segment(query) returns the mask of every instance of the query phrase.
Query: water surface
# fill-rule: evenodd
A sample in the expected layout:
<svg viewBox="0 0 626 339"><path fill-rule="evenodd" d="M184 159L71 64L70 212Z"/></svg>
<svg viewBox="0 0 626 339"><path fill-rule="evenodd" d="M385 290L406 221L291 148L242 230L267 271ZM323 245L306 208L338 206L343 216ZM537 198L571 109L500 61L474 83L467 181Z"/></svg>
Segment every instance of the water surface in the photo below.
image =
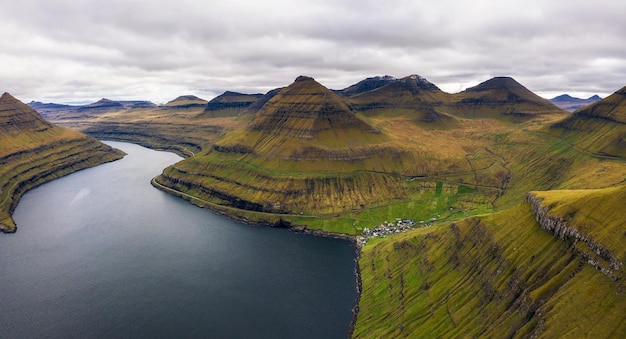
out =
<svg viewBox="0 0 626 339"><path fill-rule="evenodd" d="M230 220L151 187L149 181L165 167L181 159L177 156L126 143L106 142L129 153L122 160L81 171L38 187L23 196L13 216L19 228L16 234L0 236L0 337L195 337L230 338L344 338L348 330L355 298L354 246L348 241L307 236L282 229L249 226Z"/></svg>

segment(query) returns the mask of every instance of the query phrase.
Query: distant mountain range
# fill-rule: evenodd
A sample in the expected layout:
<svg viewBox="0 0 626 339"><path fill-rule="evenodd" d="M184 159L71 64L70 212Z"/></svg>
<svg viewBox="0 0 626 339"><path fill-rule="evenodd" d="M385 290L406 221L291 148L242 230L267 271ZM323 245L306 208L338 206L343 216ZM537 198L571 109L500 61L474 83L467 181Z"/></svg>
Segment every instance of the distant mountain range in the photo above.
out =
<svg viewBox="0 0 626 339"><path fill-rule="evenodd" d="M594 103L602 99L602 98L597 95L594 95L586 99L584 99L573 97L567 94L563 94L550 99L550 103L551 102L560 108L571 112L575 111L586 106Z"/></svg>
<svg viewBox="0 0 626 339"><path fill-rule="evenodd" d="M410 117L417 121L430 122L432 126L454 124L454 117L465 117L483 118L488 116L520 121L539 114L563 112L549 101L539 97L511 78L507 77L494 78L459 93L451 94L443 91L423 77L413 74L400 79L389 75L370 77L341 90L332 90L346 99L352 110L367 116L385 115ZM247 94L228 91L208 101L192 95L183 95L163 105L158 106L148 101L115 101L104 98L94 103L79 106L37 102L33 101L29 105L43 116L52 120L84 118L90 115L135 110L146 110L185 114L199 118L233 117L246 112L254 113L283 89L277 88L265 94ZM566 97L561 96L557 103L564 104Z"/></svg>

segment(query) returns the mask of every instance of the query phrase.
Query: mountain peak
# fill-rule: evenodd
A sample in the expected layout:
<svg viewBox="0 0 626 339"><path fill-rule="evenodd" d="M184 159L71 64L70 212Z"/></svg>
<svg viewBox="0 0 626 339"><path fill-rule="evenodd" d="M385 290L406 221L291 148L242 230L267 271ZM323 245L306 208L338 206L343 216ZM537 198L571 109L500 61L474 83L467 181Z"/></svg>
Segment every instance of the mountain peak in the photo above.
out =
<svg viewBox="0 0 626 339"><path fill-rule="evenodd" d="M315 81L315 79L311 77L302 75L299 75L295 80L295 82L310 81Z"/></svg>
<svg viewBox="0 0 626 339"><path fill-rule="evenodd" d="M171 101L170 102L180 101L193 100L206 101L194 95L182 95L178 97Z"/></svg>
<svg viewBox="0 0 626 339"><path fill-rule="evenodd" d="M80 111L91 110L111 110L122 109L125 107L119 102L104 98L102 98L96 102L86 105L78 107L79 112Z"/></svg>
<svg viewBox="0 0 626 339"><path fill-rule="evenodd" d="M595 95L587 99L583 99L571 96L567 94L563 94L549 100L551 102L560 108L571 112L575 111L588 105L596 102L602 99L597 95Z"/></svg>
<svg viewBox="0 0 626 339"><path fill-rule="evenodd" d="M348 97L376 89L386 85L397 80L394 76L385 75L383 76L379 76L369 77L354 84L344 89L336 91L338 93L344 96Z"/></svg>
<svg viewBox="0 0 626 339"><path fill-rule="evenodd" d="M575 100L578 98L575 98L567 94L563 94L558 96L557 96L549 100L553 102L568 101Z"/></svg>
<svg viewBox="0 0 626 339"><path fill-rule="evenodd" d="M34 110L7 92L5 92L0 98L0 132L29 131L33 132L45 130L52 127L52 125L44 119Z"/></svg>
<svg viewBox="0 0 626 339"><path fill-rule="evenodd" d="M478 85L467 89L466 91L484 91L488 90L509 89L509 90L514 89L526 88L518 82L512 77L498 76L500 77L494 77L488 80L483 82Z"/></svg>
<svg viewBox="0 0 626 339"><path fill-rule="evenodd" d="M182 95L173 100L172 100L165 104L166 108L167 107L190 108L204 106L209 102L194 95Z"/></svg>
<svg viewBox="0 0 626 339"><path fill-rule="evenodd" d="M413 74L397 80L395 81L407 85L412 89L433 90L441 90L437 86L432 83L425 78L417 74Z"/></svg>
<svg viewBox="0 0 626 339"><path fill-rule="evenodd" d="M282 90L263 105L249 125L248 130L262 131L274 134L280 134L309 139L314 137L321 131L353 128L357 128L367 132L374 132L374 128L370 126L356 116L344 98L309 77L300 76L290 85Z"/></svg>

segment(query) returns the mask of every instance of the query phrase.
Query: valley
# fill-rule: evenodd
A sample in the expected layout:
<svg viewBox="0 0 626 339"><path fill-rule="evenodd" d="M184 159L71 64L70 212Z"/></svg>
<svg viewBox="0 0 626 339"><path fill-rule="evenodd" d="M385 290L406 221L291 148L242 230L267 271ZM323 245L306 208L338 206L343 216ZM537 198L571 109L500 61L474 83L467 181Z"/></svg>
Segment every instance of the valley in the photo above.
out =
<svg viewBox="0 0 626 339"><path fill-rule="evenodd" d="M512 78L496 77L458 93L447 93L417 74L398 79L389 76L369 78L342 90L330 90L311 77L300 76L292 83L263 95L227 92L210 101L184 95L164 105L105 101L80 107L39 104L40 113L61 126L73 128L99 139L126 141L179 154L185 159L164 169L152 182L154 187L243 222L284 227L315 234L359 239L365 230L396 219L416 221L417 228L384 237L370 238L360 250L360 298L352 335L360 338L415 337L425 333L438 337L619 337L625 333L626 286L624 280L626 253L626 218L623 210L626 182L626 99L624 87L606 98L569 113L533 93ZM22 156L17 148L2 159ZM44 121L39 129L50 128Z"/></svg>

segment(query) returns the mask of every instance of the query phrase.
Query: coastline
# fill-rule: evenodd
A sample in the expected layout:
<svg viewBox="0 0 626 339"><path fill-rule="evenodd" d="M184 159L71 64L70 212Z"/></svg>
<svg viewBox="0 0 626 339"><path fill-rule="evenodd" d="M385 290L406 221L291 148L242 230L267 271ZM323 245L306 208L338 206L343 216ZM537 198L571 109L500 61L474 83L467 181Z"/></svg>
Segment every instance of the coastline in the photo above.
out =
<svg viewBox="0 0 626 339"><path fill-rule="evenodd" d="M359 305L361 297L362 287L361 272L359 264L361 253L362 243L357 236L328 232L320 230L309 230L306 226L298 225L293 225L280 219L276 223L252 221L245 218L229 214L222 210L212 207L214 204L204 200L170 188L160 184L155 180L158 176L151 179L151 185L157 189L170 194L180 197L201 208L205 208L211 211L227 218L233 220L252 226L264 226L286 228L294 232L321 237L347 240L352 242L356 253L354 270L356 282L356 294L354 306L351 308L352 316L346 337L350 338L354 332L359 311Z"/></svg>
<svg viewBox="0 0 626 339"><path fill-rule="evenodd" d="M83 162L81 166L72 165L63 167L56 171L51 172L44 176L37 176L26 179L28 180L14 182L13 186L18 186L17 188L10 197L8 202L9 208L7 212L11 222L13 222L12 215L20 200L27 192L44 184L77 172L87 169L95 167L122 159L127 154L122 151L115 148L111 156L92 165ZM0 232L4 234L13 234L17 232L17 225L10 226L0 222ZM73 168L68 172L63 172L68 168Z"/></svg>
<svg viewBox="0 0 626 339"><path fill-rule="evenodd" d="M338 233L328 232L320 230L312 230L303 225L292 225L281 218L277 222L259 221L255 221L225 212L223 209L239 210L233 207L231 207L218 205L194 196L168 187L161 184L156 181L157 176L151 179L151 185L155 188L178 197L182 198L199 207L208 209L227 218L253 226L266 226L289 229L295 232L313 235L315 236L331 238L348 240L355 243L355 247L360 250L360 245L358 241L358 236ZM272 214L270 215L280 217L280 214Z"/></svg>

